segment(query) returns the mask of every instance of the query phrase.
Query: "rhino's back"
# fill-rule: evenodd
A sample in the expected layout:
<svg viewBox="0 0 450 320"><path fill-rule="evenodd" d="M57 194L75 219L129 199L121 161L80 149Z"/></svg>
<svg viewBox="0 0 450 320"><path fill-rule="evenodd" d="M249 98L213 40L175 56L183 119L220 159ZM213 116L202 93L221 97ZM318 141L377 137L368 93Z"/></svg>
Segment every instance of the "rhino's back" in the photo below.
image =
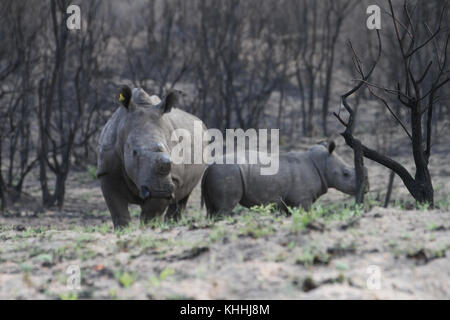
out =
<svg viewBox="0 0 450 320"><path fill-rule="evenodd" d="M240 164L243 176L245 188L245 201L249 203L280 202L281 200L291 202L295 202L299 199L303 198L310 198L312 194L309 189L309 187L318 183L315 179L315 172L307 153L302 152L279 153L279 168L278 172L272 175L261 175L261 164Z"/></svg>
<svg viewBox="0 0 450 320"><path fill-rule="evenodd" d="M163 115L169 118L175 129L176 128L182 128L193 131L195 121L196 122L203 124L202 125L203 130L206 130L206 126L204 124L199 118L194 115L183 110L177 108L173 108L170 113Z"/></svg>
<svg viewBox="0 0 450 320"><path fill-rule="evenodd" d="M121 119L125 116L126 110L120 106L113 114L107 122L103 128L99 137L98 143L97 154L98 176L105 172L109 171L111 168L116 166L117 159L114 153L114 148L116 144L118 135L118 130L120 123Z"/></svg>
<svg viewBox="0 0 450 320"><path fill-rule="evenodd" d="M259 163L257 164L240 164L240 166L242 173L245 191L244 194L243 205L249 206L262 203L277 202L281 202L289 191L291 187L290 174L291 168L285 165L284 157L282 154L278 154L279 167L278 170L275 174L267 175L261 174L261 169L266 166Z"/></svg>

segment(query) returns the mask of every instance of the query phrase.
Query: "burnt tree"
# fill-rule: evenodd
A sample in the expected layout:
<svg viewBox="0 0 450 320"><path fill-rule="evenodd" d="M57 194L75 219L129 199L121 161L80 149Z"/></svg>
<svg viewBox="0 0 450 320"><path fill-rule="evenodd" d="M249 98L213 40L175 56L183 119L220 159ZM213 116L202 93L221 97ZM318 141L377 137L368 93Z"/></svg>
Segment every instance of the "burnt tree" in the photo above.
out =
<svg viewBox="0 0 450 320"><path fill-rule="evenodd" d="M447 50L450 37L450 33L446 32L444 40L439 43L438 38L442 33L442 22L446 13L446 7L442 8L436 29L432 32L426 23L425 25L429 35L418 44L417 30L414 26L410 8L405 2L403 8L405 21L400 21L397 16L390 0L389 9L398 45L401 55L404 84L397 83L395 90L368 82L370 77L381 55L381 40L377 30L379 41L379 53L377 59L368 72L364 72L362 64L351 44L354 64L361 78L353 89L342 96L342 102L344 107L349 114L349 118L346 123L338 113L334 114L346 128L342 135L348 145L356 151L360 148L362 155L394 171L402 180L407 189L418 203L427 203L433 208L433 187L428 165L431 152L431 141L433 109L440 93L445 85L449 83L449 70L447 70ZM364 145L352 135L355 118L355 112L346 100L363 86L367 87L371 94L378 99L382 105L386 107L410 139L415 167L415 175L411 175L407 169L396 161ZM396 115L393 111L389 101L382 94L395 97L397 102L404 107L409 115L410 128L400 119ZM419 54L425 47L434 45L434 57L429 57L429 61L424 69L420 70L416 67ZM422 82L428 76L428 86L422 86ZM432 66L435 66L434 72L430 72ZM357 155L355 151L355 160Z"/></svg>

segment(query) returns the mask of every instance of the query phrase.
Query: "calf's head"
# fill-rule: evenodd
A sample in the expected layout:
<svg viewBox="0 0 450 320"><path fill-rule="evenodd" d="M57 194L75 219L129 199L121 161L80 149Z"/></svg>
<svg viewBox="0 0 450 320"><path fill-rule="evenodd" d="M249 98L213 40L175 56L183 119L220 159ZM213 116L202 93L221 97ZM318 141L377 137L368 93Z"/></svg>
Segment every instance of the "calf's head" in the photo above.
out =
<svg viewBox="0 0 450 320"><path fill-rule="evenodd" d="M173 199L178 179L172 175L172 164L170 154L170 149L167 143L170 132L170 125L164 117L164 114L168 113L177 100L176 93L169 93L164 100L156 104L149 103L154 100L154 96L150 98L142 89L134 89L132 93L132 104L124 105L127 110L127 120L124 125L124 130L126 133L123 137L123 159L125 171L128 177L134 184L142 201L150 198ZM128 101L123 93L124 101Z"/></svg>
<svg viewBox="0 0 450 320"><path fill-rule="evenodd" d="M349 166L334 152L335 148L335 143L332 141L328 143L325 142L311 148L310 151L311 151L313 160L318 167L322 174L328 187L331 187L347 194L354 195L356 190L356 175L355 168ZM367 178L367 168L364 168L365 174ZM368 184L365 191L368 192Z"/></svg>

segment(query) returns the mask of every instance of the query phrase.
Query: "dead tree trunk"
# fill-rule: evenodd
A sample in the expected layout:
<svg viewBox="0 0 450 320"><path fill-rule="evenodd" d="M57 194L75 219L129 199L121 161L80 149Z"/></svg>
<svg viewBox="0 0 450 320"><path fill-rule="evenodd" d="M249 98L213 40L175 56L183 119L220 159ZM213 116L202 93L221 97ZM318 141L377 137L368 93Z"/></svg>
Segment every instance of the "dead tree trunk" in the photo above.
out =
<svg viewBox="0 0 450 320"><path fill-rule="evenodd" d="M389 204L392 192L394 180L395 178L395 172L393 171L391 171L389 177L389 179L387 191L385 199L384 207L387 208Z"/></svg>

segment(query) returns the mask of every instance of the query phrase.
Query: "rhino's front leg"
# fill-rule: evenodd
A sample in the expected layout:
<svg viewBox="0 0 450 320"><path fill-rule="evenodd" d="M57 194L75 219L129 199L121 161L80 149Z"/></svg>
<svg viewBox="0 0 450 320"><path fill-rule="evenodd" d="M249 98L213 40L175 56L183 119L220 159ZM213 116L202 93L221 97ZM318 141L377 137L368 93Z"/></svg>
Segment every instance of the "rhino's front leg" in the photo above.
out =
<svg viewBox="0 0 450 320"><path fill-rule="evenodd" d="M174 219L172 220L177 221L179 220L181 216L181 212L183 212L186 206L189 196L189 195L183 199L177 202L170 204L165 215L165 219L167 220Z"/></svg>
<svg viewBox="0 0 450 320"><path fill-rule="evenodd" d="M146 224L147 223L153 219L158 216L161 216L164 212L168 205L168 201L167 200L159 199L149 199L145 201L145 203L141 205L141 209L140 220L142 224Z"/></svg>
<svg viewBox="0 0 450 320"><path fill-rule="evenodd" d="M124 182L120 179L114 177L110 175L105 175L100 178L101 187L104 198L111 215L113 222L114 228L116 229L128 226L131 220L130 215L128 208L128 201L126 195L128 191L125 186Z"/></svg>

